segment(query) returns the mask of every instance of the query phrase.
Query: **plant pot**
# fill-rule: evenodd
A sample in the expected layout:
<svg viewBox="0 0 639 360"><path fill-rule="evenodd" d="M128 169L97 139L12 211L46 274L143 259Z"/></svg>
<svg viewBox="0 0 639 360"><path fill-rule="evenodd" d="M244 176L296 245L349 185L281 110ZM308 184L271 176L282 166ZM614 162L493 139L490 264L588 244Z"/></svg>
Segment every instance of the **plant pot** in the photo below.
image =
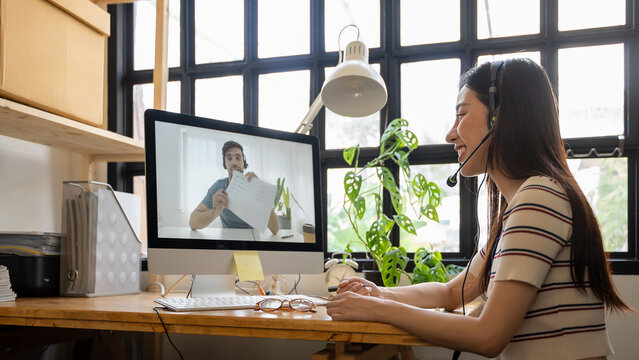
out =
<svg viewBox="0 0 639 360"><path fill-rule="evenodd" d="M378 286L384 286L382 276L380 271L378 270L362 270L365 279L370 281L372 282Z"/></svg>
<svg viewBox="0 0 639 360"><path fill-rule="evenodd" d="M278 216L278 221L280 230L281 229L291 229L291 219L283 216Z"/></svg>

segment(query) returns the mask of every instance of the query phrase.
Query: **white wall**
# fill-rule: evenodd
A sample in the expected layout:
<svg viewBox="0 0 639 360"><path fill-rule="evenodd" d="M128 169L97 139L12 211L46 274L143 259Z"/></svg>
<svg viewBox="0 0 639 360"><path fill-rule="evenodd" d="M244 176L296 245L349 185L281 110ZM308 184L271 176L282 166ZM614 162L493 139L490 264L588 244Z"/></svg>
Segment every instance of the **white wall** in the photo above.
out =
<svg viewBox="0 0 639 360"><path fill-rule="evenodd" d="M88 160L83 156L11 138L0 136L0 231L61 231L61 218L62 180L87 180ZM324 347L321 342L260 339L247 339L223 337L194 336L175 336L176 345L190 358L197 358L196 354L203 358L208 358L219 352L222 356L215 358L222 359L250 358L259 354L262 359L308 359L310 354ZM632 314L612 314L608 320L608 331L616 354L608 359L620 360L636 358L639 348L637 337L639 333L639 312ZM624 300L639 311L639 276L631 275L615 275L613 279ZM442 349L415 348L416 358L443 359L450 359L451 351ZM163 359L177 359L177 355L165 340ZM465 353L461 359L482 359ZM103 171L98 178L104 179Z"/></svg>
<svg viewBox="0 0 639 360"><path fill-rule="evenodd" d="M88 157L4 136L0 136L0 231L26 231L57 232L61 231L62 181L69 181L88 180Z"/></svg>

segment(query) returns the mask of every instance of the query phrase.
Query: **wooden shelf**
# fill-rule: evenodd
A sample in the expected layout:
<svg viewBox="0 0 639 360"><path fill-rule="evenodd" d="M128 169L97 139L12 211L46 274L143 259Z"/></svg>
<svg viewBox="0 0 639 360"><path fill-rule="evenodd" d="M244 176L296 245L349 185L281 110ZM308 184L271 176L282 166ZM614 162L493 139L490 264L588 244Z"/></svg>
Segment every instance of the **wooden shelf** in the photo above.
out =
<svg viewBox="0 0 639 360"><path fill-rule="evenodd" d="M128 137L75 121L37 109L2 98L0 98L0 134L61 149L67 150L91 156L93 161L105 161L109 162L124 161L144 161L144 147L143 143Z"/></svg>

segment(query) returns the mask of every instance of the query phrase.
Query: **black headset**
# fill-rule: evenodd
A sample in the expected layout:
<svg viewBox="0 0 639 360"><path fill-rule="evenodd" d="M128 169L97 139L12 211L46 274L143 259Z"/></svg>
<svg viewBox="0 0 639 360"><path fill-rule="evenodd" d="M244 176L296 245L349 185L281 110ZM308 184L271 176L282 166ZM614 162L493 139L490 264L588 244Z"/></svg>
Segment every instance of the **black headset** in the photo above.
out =
<svg viewBox="0 0 639 360"><path fill-rule="evenodd" d="M497 81L498 73L505 61L501 60L497 60L490 63L490 70L489 93L489 105L488 128L490 132L496 120L496 110L498 106L499 99L497 93Z"/></svg>
<svg viewBox="0 0 639 360"><path fill-rule="evenodd" d="M496 120L496 109L497 109L499 100L497 96L497 82L498 73L504 62L503 60L498 60L490 63L489 99L489 114L487 118L487 126L489 130L488 132L479 144L459 167L454 174L449 177L446 182L449 187L454 187L457 183L457 175L462 168L489 137L492 133L494 124Z"/></svg>

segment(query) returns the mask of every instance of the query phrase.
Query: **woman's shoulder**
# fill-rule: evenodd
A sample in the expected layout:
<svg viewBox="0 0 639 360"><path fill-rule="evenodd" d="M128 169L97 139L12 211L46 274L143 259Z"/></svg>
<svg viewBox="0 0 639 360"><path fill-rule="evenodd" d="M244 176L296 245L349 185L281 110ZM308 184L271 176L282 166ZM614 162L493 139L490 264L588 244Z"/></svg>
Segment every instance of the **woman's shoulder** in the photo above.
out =
<svg viewBox="0 0 639 360"><path fill-rule="evenodd" d="M566 193L562 185L556 180L552 178L547 176L540 175L538 176L532 176L526 179L519 189L517 193L524 191L536 190L543 191L549 191L567 197Z"/></svg>
<svg viewBox="0 0 639 360"><path fill-rule="evenodd" d="M539 203L548 206L552 205L553 207L558 206L562 207L566 206L570 207L569 203L569 199L562 185L556 180L547 176L532 176L524 181L513 198L513 203L531 203L529 202Z"/></svg>

